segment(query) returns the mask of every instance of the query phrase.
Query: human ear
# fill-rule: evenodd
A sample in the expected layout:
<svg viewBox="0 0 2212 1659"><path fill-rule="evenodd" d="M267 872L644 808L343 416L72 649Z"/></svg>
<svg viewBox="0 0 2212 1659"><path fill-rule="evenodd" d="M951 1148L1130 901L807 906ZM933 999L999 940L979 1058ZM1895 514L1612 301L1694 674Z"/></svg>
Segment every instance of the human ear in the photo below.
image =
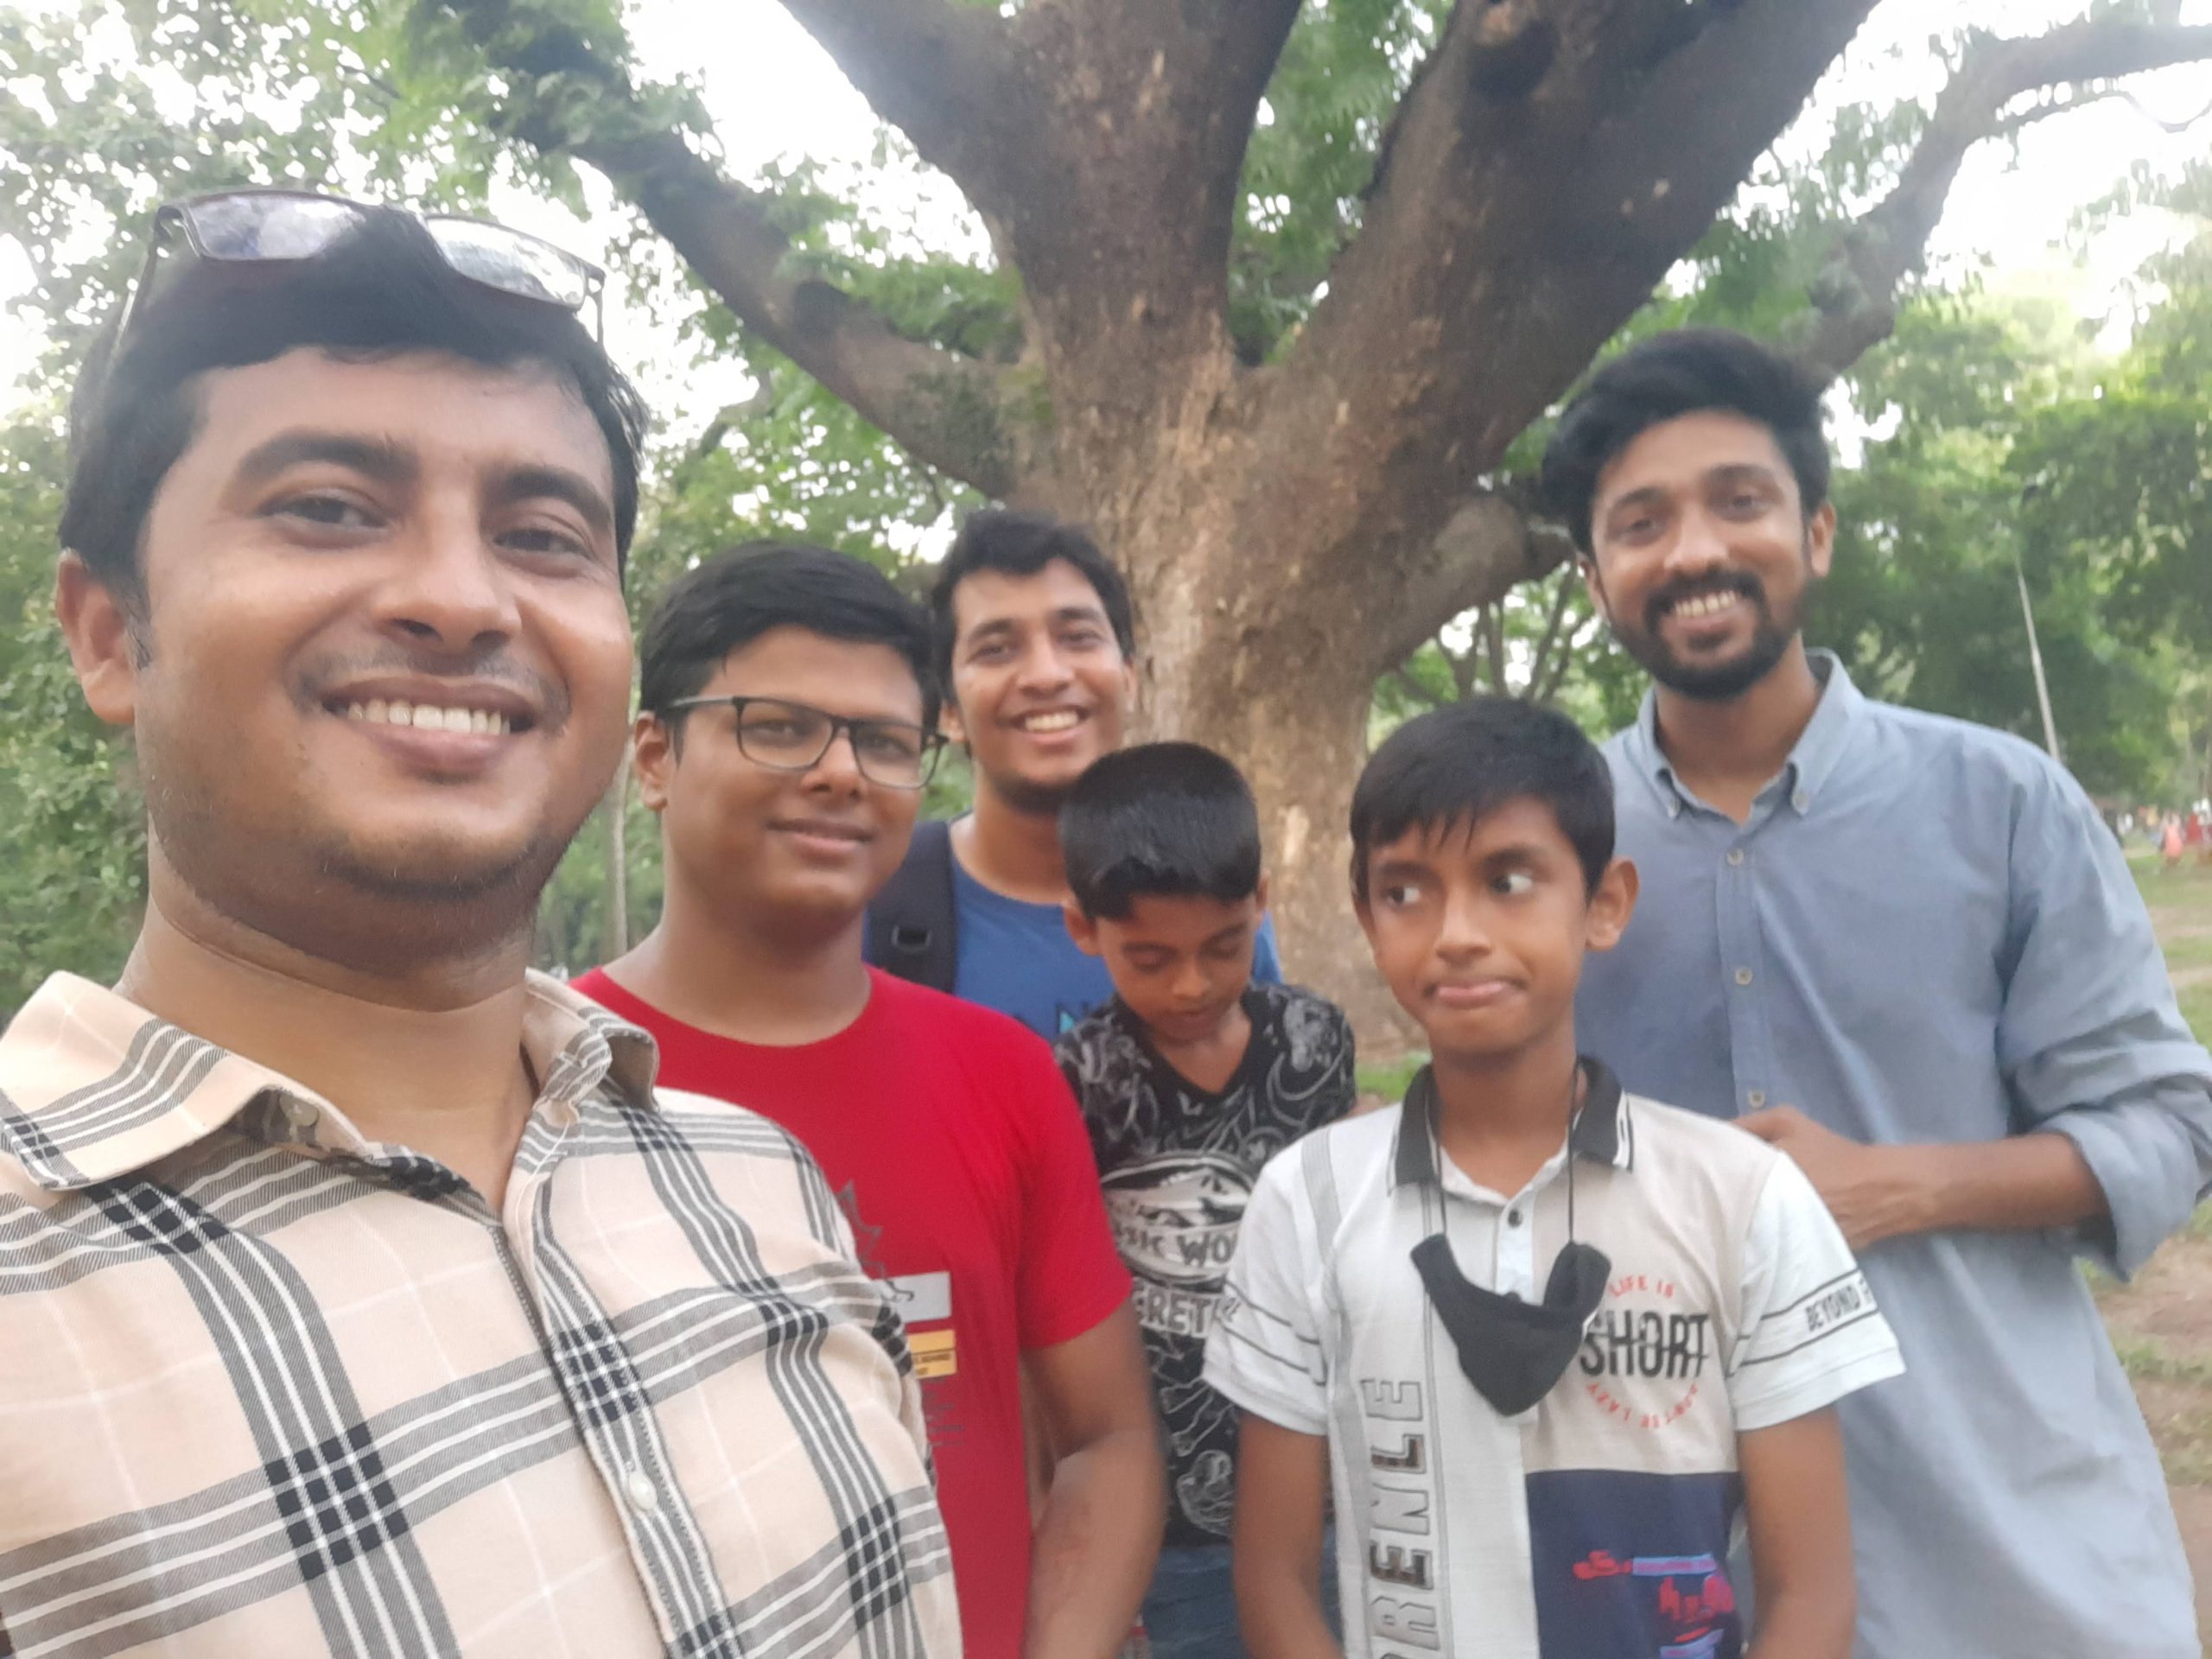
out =
<svg viewBox="0 0 2212 1659"><path fill-rule="evenodd" d="M106 724L121 727L135 723L137 677L146 658L142 627L122 599L72 550L63 553L57 571L54 607L87 706Z"/></svg>
<svg viewBox="0 0 2212 1659"><path fill-rule="evenodd" d="M1586 943L1589 949L1608 951L1617 944L1633 915L1639 888L1639 878L1632 861L1618 856L1609 862L1588 902Z"/></svg>
<svg viewBox="0 0 2212 1659"><path fill-rule="evenodd" d="M658 716L650 712L640 712L632 725L633 767L638 779L640 803L655 814L662 813L669 803L669 779L677 763L673 730Z"/></svg>
<svg viewBox="0 0 2212 1659"><path fill-rule="evenodd" d="M1836 515L1833 502L1825 503L1808 518L1806 529L1806 549L1808 566L1815 578L1826 579L1832 567Z"/></svg>
<svg viewBox="0 0 2212 1659"><path fill-rule="evenodd" d="M968 738L957 702L948 694L941 702L938 718L938 728L950 743L966 747Z"/></svg>
<svg viewBox="0 0 2212 1659"><path fill-rule="evenodd" d="M1084 953L1095 957L1102 955L1102 947L1095 920L1084 913L1079 906L1071 901L1062 906L1064 924L1071 938Z"/></svg>
<svg viewBox="0 0 2212 1659"><path fill-rule="evenodd" d="M1253 901L1255 912L1262 918L1267 914L1269 902L1269 892L1267 874L1263 872L1256 880L1253 895Z"/></svg>
<svg viewBox="0 0 2212 1659"><path fill-rule="evenodd" d="M1578 569L1592 607L1610 627L1611 622L1611 613L1594 555L1578 555L1576 561Z"/></svg>

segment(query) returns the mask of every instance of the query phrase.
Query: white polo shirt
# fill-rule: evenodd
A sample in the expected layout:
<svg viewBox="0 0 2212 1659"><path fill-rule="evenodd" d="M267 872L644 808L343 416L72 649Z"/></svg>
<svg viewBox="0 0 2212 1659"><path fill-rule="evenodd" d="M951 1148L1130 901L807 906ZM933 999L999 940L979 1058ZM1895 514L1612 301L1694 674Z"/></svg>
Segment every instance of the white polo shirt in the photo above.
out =
<svg viewBox="0 0 2212 1659"><path fill-rule="evenodd" d="M1745 1638L1726 1561L1743 1504L1736 1436L1808 1414L1904 1370L1896 1343L1834 1220L1792 1161L1734 1126L1623 1094L1605 1069L1586 1061L1591 1084L1571 1134L1574 1236L1605 1253L1612 1273L1575 1363L1534 1410L1505 1420L1468 1382L1410 1257L1414 1246L1441 1230L1469 1282L1534 1301L1568 1234L1567 1147L1510 1198L1482 1189L1438 1154L1425 1072L1402 1106L1344 1122L1309 1136L1268 1162L1252 1196L1207 1351L1206 1380L1244 1410L1330 1442L1347 1659L1732 1659Z"/></svg>

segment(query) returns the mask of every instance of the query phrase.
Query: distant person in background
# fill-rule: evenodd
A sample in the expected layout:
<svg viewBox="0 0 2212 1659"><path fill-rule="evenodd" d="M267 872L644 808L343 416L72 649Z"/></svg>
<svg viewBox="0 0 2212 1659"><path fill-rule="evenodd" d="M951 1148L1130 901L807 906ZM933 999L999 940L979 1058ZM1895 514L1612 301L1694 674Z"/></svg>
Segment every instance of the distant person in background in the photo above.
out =
<svg viewBox="0 0 2212 1659"><path fill-rule="evenodd" d="M1116 995L1058 1039L1055 1052L1083 1109L1123 1259L1137 1280L1135 1300L1167 1440L1169 1486L1166 1545L1142 1612L1154 1659L1242 1659L1230 1547L1238 1431L1235 1408L1203 1379L1205 1345L1251 1186L1268 1158L1305 1135L1347 1115L1355 1102L1353 1035L1343 1013L1323 998L1291 986L1252 983L1252 957L1267 899L1257 811L1249 788L1231 762L1197 744L1170 742L1135 747L1099 759L1079 779L1059 813L1071 894L1065 925L1080 945L1107 964Z"/></svg>
<svg viewBox="0 0 2212 1659"><path fill-rule="evenodd" d="M869 564L825 549L766 544L711 556L669 588L645 632L635 756L641 798L660 818L665 893L660 923L636 949L576 985L657 1039L662 1087L742 1103L786 1128L818 1158L858 1236L863 1265L891 1286L919 1371L970 1659L1103 1659L1130 1626L1160 1538L1161 1475L1142 1351L1080 1118L1045 1044L1008 1018L869 969L860 954L864 906L901 859L937 743L927 617ZM1017 1360L1025 1360L1041 1424L1058 1453L1033 1541Z"/></svg>
<svg viewBox="0 0 2212 1659"><path fill-rule="evenodd" d="M1583 1040L1634 1089L1742 1122L1796 1160L1843 1226L1903 1346L1908 1374L1840 1404L1850 1460L1861 1659L2197 1659L2190 1580L2156 1452L2077 1262L2130 1274L2189 1216L2212 1175L2212 1059L2188 1031L2128 867L2077 783L2043 751L2005 734L1866 699L1834 655L1807 651L1800 628L1836 533L1819 390L1776 353L1741 335L1700 329L1657 335L1603 365L1563 413L1542 467L1548 495L1577 542L1592 602L1654 682L1635 725L1610 741L1622 851L1641 871L1643 899L1617 950L1590 963L1578 1001Z"/></svg>
<svg viewBox="0 0 2212 1659"><path fill-rule="evenodd" d="M1137 686L1130 597L1119 573L1084 530L1040 513L984 509L967 518L940 568L930 596L937 673L949 696L944 723L973 763L974 810L951 823L921 824L904 864L870 908L868 959L887 971L1010 1014L1049 1040L1106 1001L1114 989L1103 963L1075 946L1063 920L1068 893L1057 817L1068 790L1096 758L1120 747ZM1253 973L1262 982L1281 979L1271 925L1262 923Z"/></svg>
<svg viewBox="0 0 2212 1659"><path fill-rule="evenodd" d="M2159 844L2163 861L2163 869L2169 873L2177 868L2182 861L2184 844L2184 837L2178 814L2168 817L2160 834Z"/></svg>

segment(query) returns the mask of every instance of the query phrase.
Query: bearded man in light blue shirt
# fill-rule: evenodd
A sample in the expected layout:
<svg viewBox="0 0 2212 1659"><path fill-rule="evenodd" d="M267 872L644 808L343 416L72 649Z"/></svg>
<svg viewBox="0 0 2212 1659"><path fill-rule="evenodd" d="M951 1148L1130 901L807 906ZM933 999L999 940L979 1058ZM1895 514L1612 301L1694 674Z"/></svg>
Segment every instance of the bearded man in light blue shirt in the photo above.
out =
<svg viewBox="0 0 2212 1659"><path fill-rule="evenodd" d="M1567 408L1544 462L1546 489L1575 536L1588 588L1618 641L1654 677L1637 724L1611 741L1621 850L1640 868L1643 898L1620 948L1585 965L1577 1036L1633 1090L1740 1120L1798 1161L1843 1225L1902 1344L1909 1372L1843 1403L1859 1570L1859 1659L2196 1659L2190 1579L2153 1447L2076 1262L2128 1274L2188 1217L2212 1177L2212 1062L2181 1020L2146 915L2115 842L2075 781L2044 753L2004 733L1872 702L1799 633L1807 598L1830 566L1835 525L1817 389L1777 354L1741 336L1698 329L1656 337L1606 365Z"/></svg>

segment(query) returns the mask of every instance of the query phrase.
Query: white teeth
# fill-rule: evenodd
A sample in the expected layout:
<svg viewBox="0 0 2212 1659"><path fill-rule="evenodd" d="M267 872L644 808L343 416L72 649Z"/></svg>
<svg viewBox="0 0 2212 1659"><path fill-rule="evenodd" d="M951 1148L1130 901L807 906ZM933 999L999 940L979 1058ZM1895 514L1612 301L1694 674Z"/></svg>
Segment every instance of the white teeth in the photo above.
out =
<svg viewBox="0 0 2212 1659"><path fill-rule="evenodd" d="M1028 717L1021 722L1025 729L1036 733L1051 733L1070 729L1078 722L1079 715L1071 711L1058 711Z"/></svg>
<svg viewBox="0 0 2212 1659"><path fill-rule="evenodd" d="M341 712L350 721L406 727L416 729L463 734L506 735L512 730L511 717L502 713L474 709L452 708L372 699L363 702L349 702Z"/></svg>
<svg viewBox="0 0 2212 1659"><path fill-rule="evenodd" d="M1694 617L1712 614L1732 606L1737 602L1738 595L1732 592L1694 596L1676 602L1673 608L1675 614Z"/></svg>

